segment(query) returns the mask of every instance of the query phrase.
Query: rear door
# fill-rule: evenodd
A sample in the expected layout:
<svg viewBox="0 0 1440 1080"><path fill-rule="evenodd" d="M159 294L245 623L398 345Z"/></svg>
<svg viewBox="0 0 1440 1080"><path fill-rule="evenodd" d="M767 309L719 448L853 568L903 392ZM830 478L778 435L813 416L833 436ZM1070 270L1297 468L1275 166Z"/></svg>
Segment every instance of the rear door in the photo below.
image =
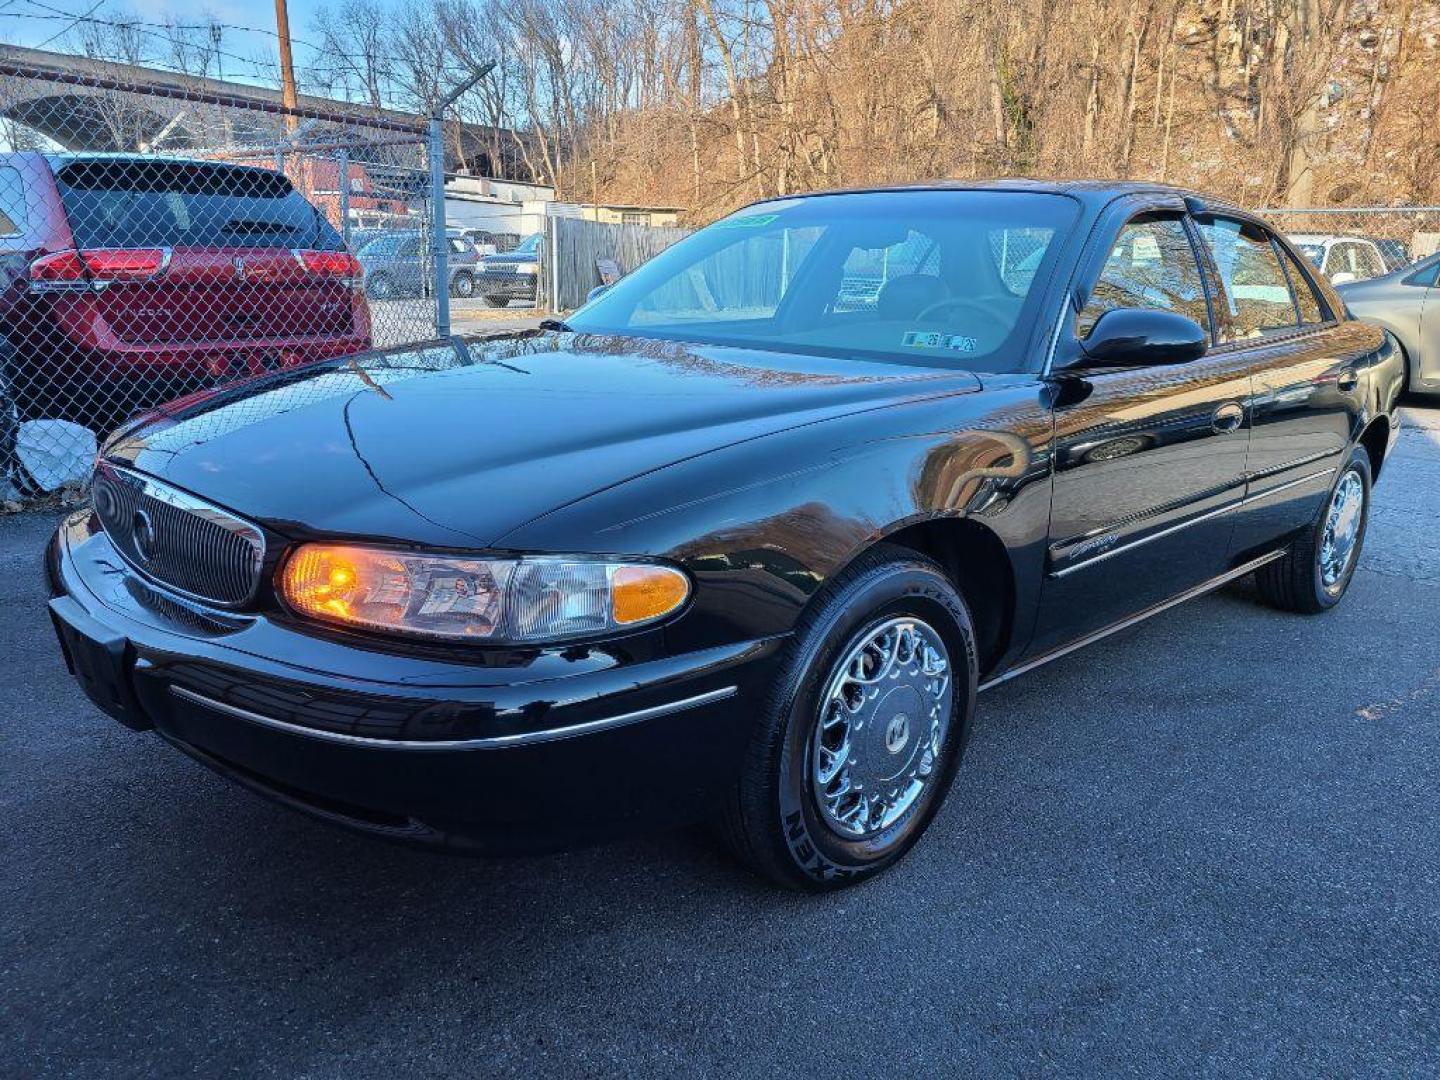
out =
<svg viewBox="0 0 1440 1080"><path fill-rule="evenodd" d="M1237 518L1236 549L1243 557L1312 519L1356 430L1361 402L1359 361L1373 332L1358 324L1339 321L1311 280L1312 271L1259 221L1240 216L1215 215L1198 222L1203 252L1210 258L1220 297L1217 309L1220 340L1216 352L1247 364L1254 386L1247 498Z"/></svg>
<svg viewBox="0 0 1440 1080"><path fill-rule="evenodd" d="M1425 291L1422 303L1420 327L1419 356L1412 357L1413 373L1418 376L1418 381L1428 389L1440 387L1440 257L1437 258L1414 278L1408 279L1411 285L1424 285Z"/></svg>
<svg viewBox="0 0 1440 1080"><path fill-rule="evenodd" d="M77 159L57 169L57 183L77 248L89 251L161 252L160 270L147 278L108 285L96 298L98 313L121 346L234 345L354 333L354 316L349 279L332 264L303 261L297 251L341 252L344 246L338 234L280 172L223 163L104 159Z"/></svg>
<svg viewBox="0 0 1440 1080"><path fill-rule="evenodd" d="M1047 574L1032 652L1046 652L1140 612L1224 572L1228 568L1233 509L1243 497L1249 435L1250 379L1246 362L1222 353L1181 365L1086 372L1056 379L1054 480ZM1178 202L1174 209L1142 211L1123 221L1101 253L1103 262L1074 325L1063 330L1082 340L1105 310L1124 306L1177 311L1211 328L1209 304L1192 228Z"/></svg>

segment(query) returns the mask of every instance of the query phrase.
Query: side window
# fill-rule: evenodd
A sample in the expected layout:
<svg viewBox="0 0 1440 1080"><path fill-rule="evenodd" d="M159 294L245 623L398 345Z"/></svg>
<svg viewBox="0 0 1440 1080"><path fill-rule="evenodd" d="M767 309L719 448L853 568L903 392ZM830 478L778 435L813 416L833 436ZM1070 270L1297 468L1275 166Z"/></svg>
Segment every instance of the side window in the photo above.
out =
<svg viewBox="0 0 1440 1080"><path fill-rule="evenodd" d="M1211 253L1222 282L1231 325L1221 337L1225 341L1246 340L1295 329L1298 324L1295 302L1274 246L1265 230L1253 224L1223 218L1200 224L1201 235Z"/></svg>
<svg viewBox="0 0 1440 1080"><path fill-rule="evenodd" d="M17 235L23 231L25 216L25 196L19 171L12 167L0 167L0 237Z"/></svg>
<svg viewBox="0 0 1440 1080"><path fill-rule="evenodd" d="M1299 311L1301 325L1319 324L1326 321L1323 307L1314 289L1298 261L1283 248L1280 248Z"/></svg>
<svg viewBox="0 0 1440 1080"><path fill-rule="evenodd" d="M1440 258L1427 267L1414 273L1404 280L1404 284L1419 286L1435 287L1440 281Z"/></svg>
<svg viewBox="0 0 1440 1080"><path fill-rule="evenodd" d="M1209 327L1208 312L1198 262L1183 222L1179 217L1152 217L1133 220L1121 229L1084 310L1078 315L1076 331L1080 338L1087 337L1102 314L1116 308L1145 308L1172 311L1188 316L1204 327Z"/></svg>
<svg viewBox="0 0 1440 1080"><path fill-rule="evenodd" d="M1384 264L1377 250L1373 245L1365 244L1355 244L1357 261L1357 276L1363 279L1378 276L1384 272Z"/></svg>

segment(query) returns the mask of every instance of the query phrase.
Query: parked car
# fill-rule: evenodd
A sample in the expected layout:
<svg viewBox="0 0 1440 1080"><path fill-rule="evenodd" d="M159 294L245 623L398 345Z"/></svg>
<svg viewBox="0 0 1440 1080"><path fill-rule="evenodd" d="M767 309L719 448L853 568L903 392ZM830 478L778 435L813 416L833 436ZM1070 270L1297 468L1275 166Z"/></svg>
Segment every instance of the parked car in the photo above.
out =
<svg viewBox="0 0 1440 1080"><path fill-rule="evenodd" d="M1410 391L1432 395L1440 393L1440 279L1440 253L1418 263L1369 280L1340 286L1338 291L1353 316L1382 327L1394 335L1404 353Z"/></svg>
<svg viewBox="0 0 1440 1080"><path fill-rule="evenodd" d="M21 416L69 419L103 430L134 409L147 407L217 380L362 351L371 345L369 311L358 286L358 266L327 219L277 171L227 163L137 156L0 153L0 188L9 194L0 220L0 355Z"/></svg>
<svg viewBox="0 0 1440 1080"><path fill-rule="evenodd" d="M419 231L395 231L371 241L359 251L357 256L363 272L365 293L372 299L381 300L432 295L435 263L429 248L429 237ZM475 295L479 254L470 242L457 236L447 236L448 251L447 264L450 295L466 299Z"/></svg>
<svg viewBox="0 0 1440 1080"><path fill-rule="evenodd" d="M459 229L459 235L471 243L480 255L494 254L500 250L494 234L486 230L473 228Z"/></svg>
<svg viewBox="0 0 1440 1080"><path fill-rule="evenodd" d="M536 304L536 292L541 258L542 234L531 234L511 251L483 257L480 261L477 277L477 291L492 306L505 307L513 300L519 299Z"/></svg>
<svg viewBox="0 0 1440 1080"><path fill-rule="evenodd" d="M551 847L679 822L715 820L739 857L781 885L814 890L859 882L895 863L931 824L958 769L981 692L1228 582L1253 575L1261 600L1288 612L1322 613L1342 602L1364 543L1373 489L1396 437L1401 356L1383 331L1349 319L1331 287L1261 220L1239 210L1143 183L1004 183L808 195L753 205L679 242L576 312L567 325L398 350L215 391L184 410L116 432L96 460L94 508L66 520L48 551L55 624L73 673L100 708L287 805L377 836L494 852ZM884 282L873 306L835 308L850 253L899 249L919 233L936 253ZM1023 242L1035 272L1005 275L999 253Z"/></svg>
<svg viewBox="0 0 1440 1080"><path fill-rule="evenodd" d="M1399 269L1409 265L1413 261L1404 242L1390 238L1375 238L1374 242L1384 261L1387 272Z"/></svg>
<svg viewBox="0 0 1440 1080"><path fill-rule="evenodd" d="M1387 269L1386 258L1375 241L1364 237L1354 236L1307 234L1291 234L1290 241L1336 285L1352 281L1363 280L1385 273Z"/></svg>

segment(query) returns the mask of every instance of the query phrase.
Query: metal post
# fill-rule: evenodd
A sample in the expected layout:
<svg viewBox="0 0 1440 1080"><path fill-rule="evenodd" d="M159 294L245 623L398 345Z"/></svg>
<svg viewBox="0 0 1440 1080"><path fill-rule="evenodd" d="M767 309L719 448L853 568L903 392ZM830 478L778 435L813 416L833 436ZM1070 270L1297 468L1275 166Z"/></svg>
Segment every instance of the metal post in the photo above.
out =
<svg viewBox="0 0 1440 1080"><path fill-rule="evenodd" d="M348 151L342 148L337 156L338 197L340 222L342 238L348 249L350 243L351 231L349 215Z"/></svg>
<svg viewBox="0 0 1440 1080"><path fill-rule="evenodd" d="M437 102L430 117L428 147L431 183L432 215L432 246L437 306L436 321L437 337L449 337L451 332L448 272L448 243L444 199L444 166L443 115L445 110L489 73L495 65L491 62L483 65L442 100Z"/></svg>
<svg viewBox="0 0 1440 1080"><path fill-rule="evenodd" d="M443 122L438 112L431 118L429 129L429 155L432 209L432 257L436 303L436 334L442 338L450 336L451 328L448 288L448 251L444 195L444 167Z"/></svg>

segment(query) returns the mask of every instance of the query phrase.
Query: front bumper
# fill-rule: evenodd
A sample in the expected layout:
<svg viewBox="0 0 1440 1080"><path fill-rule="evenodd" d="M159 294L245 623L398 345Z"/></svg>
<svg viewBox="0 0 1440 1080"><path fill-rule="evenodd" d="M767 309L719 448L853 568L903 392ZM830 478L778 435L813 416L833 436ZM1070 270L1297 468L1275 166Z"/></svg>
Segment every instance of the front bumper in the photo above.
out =
<svg viewBox="0 0 1440 1080"><path fill-rule="evenodd" d="M52 542L46 563L52 584L51 612L70 669L95 704L130 727L156 732L201 761L253 789L312 815L377 835L496 853L544 850L705 819L716 811L739 771L754 713L783 639L764 639L678 656L635 658L616 647L497 654L465 661L378 651L316 637L260 616L236 616L203 609L155 589L127 569L86 511L67 520Z"/></svg>
<svg viewBox="0 0 1440 1080"><path fill-rule="evenodd" d="M502 296L512 298L533 298L536 293L537 276L533 274L517 274L482 270L475 273L476 292L488 296Z"/></svg>

